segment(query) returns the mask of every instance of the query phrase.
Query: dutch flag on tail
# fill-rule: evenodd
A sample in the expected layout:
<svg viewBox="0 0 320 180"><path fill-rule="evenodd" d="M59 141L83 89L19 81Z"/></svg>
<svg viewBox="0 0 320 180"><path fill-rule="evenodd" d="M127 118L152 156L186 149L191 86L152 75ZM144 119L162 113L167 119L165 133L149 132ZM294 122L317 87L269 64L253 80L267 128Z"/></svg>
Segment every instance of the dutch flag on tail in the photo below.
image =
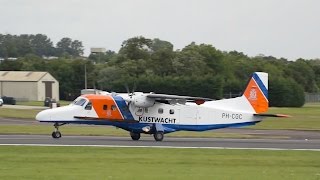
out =
<svg viewBox="0 0 320 180"><path fill-rule="evenodd" d="M254 109L256 113L262 113L268 111L269 102L268 99L268 74L263 72L255 72L251 77L243 94L250 103L251 105Z"/></svg>
<svg viewBox="0 0 320 180"><path fill-rule="evenodd" d="M262 72L254 72L249 80L249 81L243 95L248 101L256 112L255 116L268 117L289 117L288 115L276 114L261 114L268 111L269 104L268 95L268 73Z"/></svg>

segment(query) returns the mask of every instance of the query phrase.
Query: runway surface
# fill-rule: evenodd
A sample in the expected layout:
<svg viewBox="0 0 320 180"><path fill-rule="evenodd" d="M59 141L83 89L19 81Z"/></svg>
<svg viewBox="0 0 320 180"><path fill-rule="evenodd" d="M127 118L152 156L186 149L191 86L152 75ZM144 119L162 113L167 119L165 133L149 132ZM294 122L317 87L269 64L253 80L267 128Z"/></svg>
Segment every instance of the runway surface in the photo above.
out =
<svg viewBox="0 0 320 180"><path fill-rule="evenodd" d="M229 148L252 149L301 149L320 150L320 139L310 140L274 139L232 139L210 138L179 138L165 137L164 141L160 142L154 141L153 137L143 137L138 141L132 141L130 137L121 137L99 136L64 136L60 139L54 139L47 135L0 135L0 144L5 145L13 144L14 145L22 144L27 145L66 145L97 146L108 146L114 147L118 146L123 147L159 147L204 148Z"/></svg>

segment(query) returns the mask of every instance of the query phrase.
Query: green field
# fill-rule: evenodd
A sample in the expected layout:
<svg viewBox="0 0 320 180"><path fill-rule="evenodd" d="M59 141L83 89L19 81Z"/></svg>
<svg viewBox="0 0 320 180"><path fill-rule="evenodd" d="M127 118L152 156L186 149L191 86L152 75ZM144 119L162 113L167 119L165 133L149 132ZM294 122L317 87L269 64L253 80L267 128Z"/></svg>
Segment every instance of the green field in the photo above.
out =
<svg viewBox="0 0 320 180"><path fill-rule="evenodd" d="M89 147L35 147L13 146L0 146L0 179L89 179L200 179L291 179L320 179L320 152L310 151L279 151L257 150L224 150L202 149L170 149L148 148L111 148Z"/></svg>
<svg viewBox="0 0 320 180"><path fill-rule="evenodd" d="M42 110L28 109L17 109L3 108L4 107L0 108L0 117L7 118L17 118L34 120L37 113L41 111Z"/></svg>
<svg viewBox="0 0 320 180"><path fill-rule="evenodd" d="M281 129L302 130L320 130L320 103L310 103L303 106L305 107L299 108L270 108L269 112L267 113L282 114L286 114L292 116L289 118L269 118L262 122L254 126L249 127L251 128L258 129Z"/></svg>
<svg viewBox="0 0 320 180"><path fill-rule="evenodd" d="M34 106L44 106L44 102L42 101L24 101L22 102L16 102L17 105ZM71 103L71 101L65 101L62 100L58 102L61 104L59 105L63 106L67 105Z"/></svg>

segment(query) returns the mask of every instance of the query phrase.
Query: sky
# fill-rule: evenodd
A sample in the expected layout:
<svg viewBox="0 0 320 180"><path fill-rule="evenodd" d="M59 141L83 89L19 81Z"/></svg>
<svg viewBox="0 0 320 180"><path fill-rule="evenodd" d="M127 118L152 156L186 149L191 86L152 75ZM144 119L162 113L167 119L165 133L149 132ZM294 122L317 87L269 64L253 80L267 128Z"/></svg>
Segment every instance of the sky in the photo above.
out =
<svg viewBox="0 0 320 180"><path fill-rule="evenodd" d="M192 42L210 44L222 51L238 51L250 56L262 55L295 60L299 58L310 59L320 58L320 0L315 0L0 0L0 34L35 34L39 33L47 35L55 44L64 37L69 37L73 39L82 41L85 48L85 55L89 55L90 47L103 47L110 50L118 51L123 41L136 36L142 36L152 39L157 38L171 42L175 49L181 49Z"/></svg>

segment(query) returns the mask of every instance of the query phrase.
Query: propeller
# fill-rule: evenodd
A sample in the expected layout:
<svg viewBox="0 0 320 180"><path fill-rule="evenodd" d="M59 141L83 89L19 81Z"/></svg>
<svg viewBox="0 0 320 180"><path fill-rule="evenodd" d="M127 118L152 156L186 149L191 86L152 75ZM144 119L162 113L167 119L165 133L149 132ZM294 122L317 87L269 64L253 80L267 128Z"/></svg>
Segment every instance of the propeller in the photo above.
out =
<svg viewBox="0 0 320 180"><path fill-rule="evenodd" d="M136 83L134 81L133 87L131 92L128 84L127 82L124 86L126 89L126 91L129 97L132 98L132 97L135 93L135 91L137 87Z"/></svg>
<svg viewBox="0 0 320 180"><path fill-rule="evenodd" d="M126 101L130 103L134 101L134 100L133 96L135 95L135 91L137 87L136 83L134 81L133 87L131 92L128 84L129 83L125 83L124 87L125 87L127 94L128 95L127 98L124 98Z"/></svg>

